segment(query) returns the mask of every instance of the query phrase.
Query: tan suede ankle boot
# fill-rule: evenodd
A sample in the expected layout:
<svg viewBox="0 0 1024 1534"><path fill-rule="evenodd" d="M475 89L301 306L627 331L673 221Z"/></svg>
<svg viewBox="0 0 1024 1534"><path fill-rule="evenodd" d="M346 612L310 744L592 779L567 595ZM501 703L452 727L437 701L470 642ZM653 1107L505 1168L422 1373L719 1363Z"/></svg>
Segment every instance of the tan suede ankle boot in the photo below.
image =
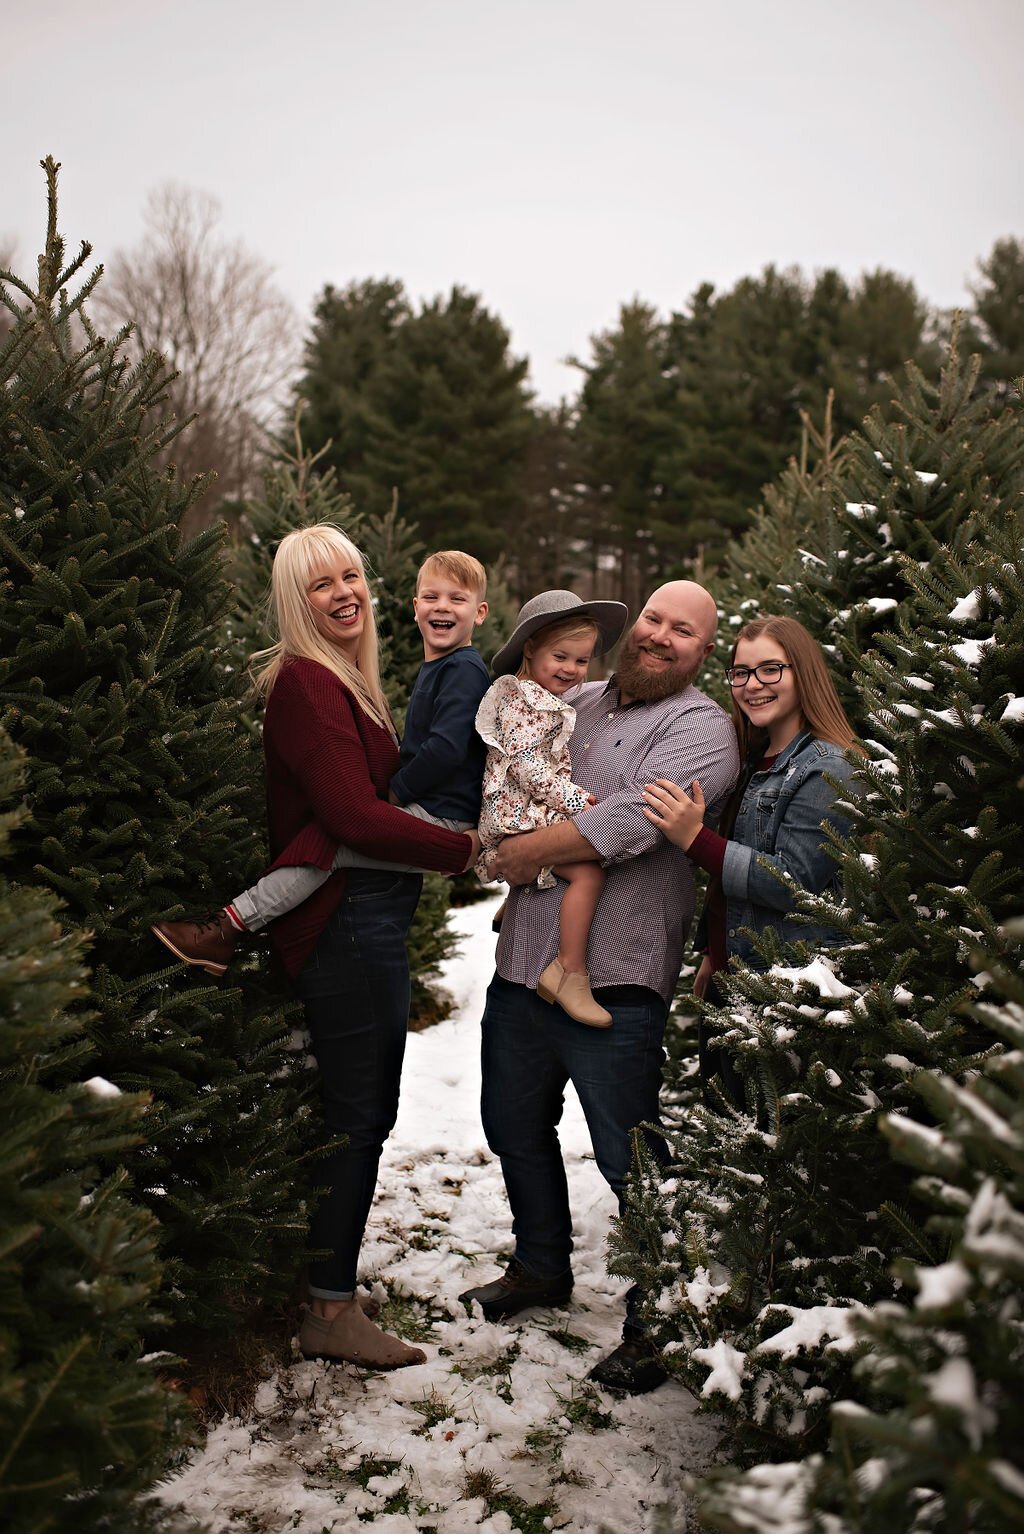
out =
<svg viewBox="0 0 1024 1534"><path fill-rule="evenodd" d="M343 1361L374 1369L385 1370L424 1363L427 1357L423 1352L382 1331L365 1313L358 1298L354 1297L351 1301L345 1302L330 1320L307 1309L303 1315L299 1335L299 1348L305 1358L319 1358L334 1362Z"/></svg>

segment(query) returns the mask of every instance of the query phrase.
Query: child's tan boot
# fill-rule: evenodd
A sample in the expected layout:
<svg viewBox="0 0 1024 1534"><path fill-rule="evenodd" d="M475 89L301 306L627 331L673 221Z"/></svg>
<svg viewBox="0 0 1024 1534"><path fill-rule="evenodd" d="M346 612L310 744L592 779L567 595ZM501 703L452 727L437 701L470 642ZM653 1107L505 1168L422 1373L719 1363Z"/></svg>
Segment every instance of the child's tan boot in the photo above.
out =
<svg viewBox="0 0 1024 1534"><path fill-rule="evenodd" d="M597 1003L590 989L589 978L586 973L565 971L560 961L556 957L542 973L537 984L537 991L543 1000L557 1005L575 1020L592 1027L603 1028L611 1027L613 1020L611 1014Z"/></svg>
<svg viewBox="0 0 1024 1534"><path fill-rule="evenodd" d="M557 994L557 1005L570 1016L587 1026L599 1028L611 1027L613 1020L611 1014L597 1003L591 991L588 974L578 972L563 972L563 978Z"/></svg>
<svg viewBox="0 0 1024 1534"><path fill-rule="evenodd" d="M557 1002L559 989L565 977L565 972L557 956L545 969L539 977L536 989L542 1000L552 1004Z"/></svg>

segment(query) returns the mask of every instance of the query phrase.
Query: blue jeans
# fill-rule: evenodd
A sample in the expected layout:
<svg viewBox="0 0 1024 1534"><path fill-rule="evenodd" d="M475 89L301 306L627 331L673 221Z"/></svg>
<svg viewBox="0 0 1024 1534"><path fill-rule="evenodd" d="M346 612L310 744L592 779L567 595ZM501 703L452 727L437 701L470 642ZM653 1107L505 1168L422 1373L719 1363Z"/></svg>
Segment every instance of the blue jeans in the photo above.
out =
<svg viewBox="0 0 1024 1534"><path fill-rule="evenodd" d="M537 1278L555 1277L569 1268L573 1242L567 1185L557 1129L563 1109L565 1085L572 1080L585 1114L598 1167L619 1198L620 1206L632 1158L631 1131L642 1123L658 1124L666 1006L655 992L632 987L635 997L625 1004L600 991L597 997L613 1015L613 1026L603 1031L579 1024L530 989L495 976L489 988L482 1026L482 1119L489 1146L500 1159L513 1221L517 1259ZM666 1155L663 1140L650 1132L646 1139L660 1160Z"/></svg>
<svg viewBox="0 0 1024 1534"><path fill-rule="evenodd" d="M379 1156L396 1118L408 1020L410 985L405 939L421 892L421 875L353 869L347 876L344 896L321 935L314 953L293 985L302 1002L320 1074L327 1136L347 1136L347 1142L316 1163L315 1180L326 1189L313 1217L310 1245L328 1255L316 1258L310 1267L310 1294L325 1299L344 1298L354 1290L360 1246L377 1181Z"/></svg>

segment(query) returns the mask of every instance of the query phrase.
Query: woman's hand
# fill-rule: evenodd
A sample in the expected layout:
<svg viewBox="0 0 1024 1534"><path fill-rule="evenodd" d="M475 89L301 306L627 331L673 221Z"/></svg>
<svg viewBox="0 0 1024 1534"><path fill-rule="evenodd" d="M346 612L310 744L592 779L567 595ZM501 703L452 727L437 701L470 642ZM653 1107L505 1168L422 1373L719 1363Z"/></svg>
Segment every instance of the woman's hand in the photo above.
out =
<svg viewBox="0 0 1024 1534"><path fill-rule="evenodd" d="M692 988L694 996L703 999L706 994L707 988L713 973L712 962L709 954L704 954L700 965L695 975Z"/></svg>
<svg viewBox="0 0 1024 1534"><path fill-rule="evenodd" d="M479 836L475 829L472 829L466 833L470 837L472 848L467 863L461 872L465 873L471 870L479 859L481 851L481 844Z"/></svg>
<svg viewBox="0 0 1024 1534"><path fill-rule="evenodd" d="M691 786L692 797L672 781L659 778L654 784L646 784L643 790L643 797L647 801L642 812L673 844L686 851L702 828L705 810L705 801L699 782L695 779Z"/></svg>

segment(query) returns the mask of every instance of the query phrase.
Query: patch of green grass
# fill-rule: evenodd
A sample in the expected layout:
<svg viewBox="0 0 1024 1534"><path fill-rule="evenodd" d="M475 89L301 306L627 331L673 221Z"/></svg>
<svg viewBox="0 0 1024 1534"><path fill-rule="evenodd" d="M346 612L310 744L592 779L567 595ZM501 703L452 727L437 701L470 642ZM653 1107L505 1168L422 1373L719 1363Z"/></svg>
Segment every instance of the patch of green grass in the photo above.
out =
<svg viewBox="0 0 1024 1534"><path fill-rule="evenodd" d="M407 1403L412 1409L424 1417L423 1425L415 1430L415 1434L420 1436L426 1433L433 1427L455 1416L452 1402L433 1387L428 1396L418 1402Z"/></svg>
<svg viewBox="0 0 1024 1534"><path fill-rule="evenodd" d="M409 1493L405 1487L386 1500L382 1508L371 1510L365 1510L358 1514L359 1521L370 1522L375 1520L379 1513L408 1513L410 1505Z"/></svg>
<svg viewBox="0 0 1024 1534"><path fill-rule="evenodd" d="M403 1463L401 1459L396 1460L367 1456L362 1459L356 1469L347 1472L347 1477L365 1489L371 1479L377 1476L387 1476L400 1469Z"/></svg>
<svg viewBox="0 0 1024 1534"><path fill-rule="evenodd" d="M584 1382L574 1389L571 1397L565 1397L557 1391L553 1392L562 1409L562 1413L574 1427L590 1433L613 1427L615 1423L614 1415L601 1409L601 1398L593 1385Z"/></svg>
<svg viewBox="0 0 1024 1534"><path fill-rule="evenodd" d="M503 1491L488 1500L487 1507L488 1515L492 1516L498 1512L505 1512L509 1515L514 1529L519 1530L521 1534L548 1534L547 1520L553 1519L558 1510L557 1504L551 1501L529 1505L524 1499L509 1491Z"/></svg>
<svg viewBox="0 0 1024 1534"><path fill-rule="evenodd" d="M379 1476L388 1476L401 1468L403 1461L365 1456L354 1471L349 1472L349 1478L364 1489L368 1489L370 1480ZM408 1513L411 1503L407 1486L401 1486L385 1500L381 1507L358 1513L359 1521L371 1522L380 1513Z"/></svg>
<svg viewBox="0 0 1024 1534"><path fill-rule="evenodd" d="M497 1395L507 1404L512 1404L511 1369L520 1352L519 1342L513 1342L505 1351L489 1364L479 1364L463 1363L454 1365L451 1371L470 1381L484 1377L503 1377L495 1389Z"/></svg>
<svg viewBox="0 0 1024 1534"><path fill-rule="evenodd" d="M490 1470L467 1471L464 1478L461 1495L465 1501L481 1497L485 1500L489 1517L499 1512L507 1512L514 1528L522 1534L547 1534L548 1528L546 1520L553 1518L558 1511L557 1504L551 1501L535 1504L530 1504L504 1486Z"/></svg>
<svg viewBox="0 0 1024 1534"><path fill-rule="evenodd" d="M558 1342L570 1352L577 1355L590 1351L596 1345L577 1334L571 1332L566 1328L561 1329L548 1331L548 1336L554 1341Z"/></svg>
<svg viewBox="0 0 1024 1534"><path fill-rule="evenodd" d="M421 1314L414 1301L388 1290L388 1295L376 1320L381 1329L398 1336L408 1342L429 1341L432 1335L432 1322Z"/></svg>
<svg viewBox="0 0 1024 1534"><path fill-rule="evenodd" d="M464 1362L453 1366L452 1372L470 1380L482 1377L508 1373L519 1356L521 1349L518 1341L513 1341L506 1350L489 1363L483 1364Z"/></svg>
<svg viewBox="0 0 1024 1534"><path fill-rule="evenodd" d="M439 1232L431 1226L420 1224L412 1229L407 1238L407 1243L410 1248L420 1251L434 1250L438 1243Z"/></svg>
<svg viewBox="0 0 1024 1534"><path fill-rule="evenodd" d="M522 1457L533 1457L550 1453L558 1456L561 1451L561 1443L564 1433L551 1424L533 1429L526 1434L524 1442L527 1453L523 1453Z"/></svg>
<svg viewBox="0 0 1024 1534"><path fill-rule="evenodd" d="M483 1498L488 1501L500 1491L500 1484L492 1472L484 1469L472 1471L467 1470L464 1477L461 1494L461 1498L465 1500L472 1500L478 1498Z"/></svg>

